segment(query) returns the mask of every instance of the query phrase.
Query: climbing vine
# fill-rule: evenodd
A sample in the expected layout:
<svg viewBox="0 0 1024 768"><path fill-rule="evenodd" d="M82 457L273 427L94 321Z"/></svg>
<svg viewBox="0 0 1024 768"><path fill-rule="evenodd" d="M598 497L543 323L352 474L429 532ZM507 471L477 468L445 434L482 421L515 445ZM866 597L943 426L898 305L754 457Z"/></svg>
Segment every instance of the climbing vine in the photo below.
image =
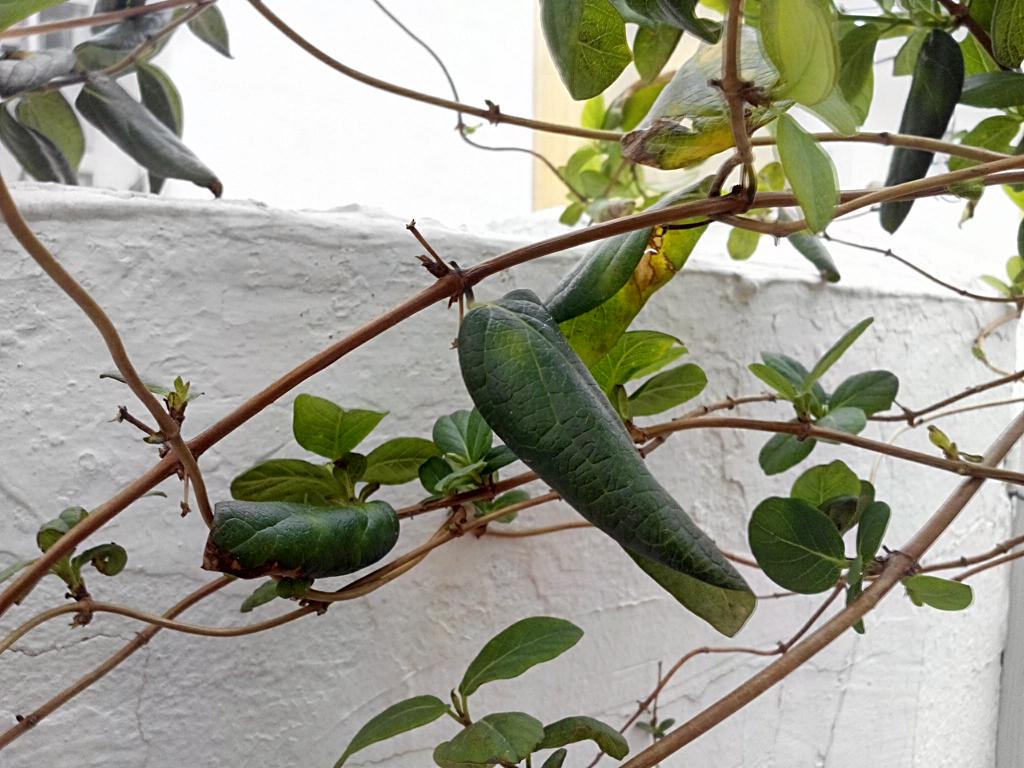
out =
<svg viewBox="0 0 1024 768"><path fill-rule="evenodd" d="M117 371L108 375L128 387L147 413L122 406L116 414L158 452L158 463L102 503L56 511L12 563L0 563L0 614L26 609L41 578L57 578L67 586L67 601L29 617L0 641L1 654L46 621L70 614L76 626L113 612L148 625L135 639L89 674L0 732L0 750L111 671L162 629L209 636L249 635L330 611L333 603L362 598L412 570L435 550L463 535L540 535L590 525L614 539L639 568L687 610L730 638L755 619L759 601L792 594L827 595L794 635L774 648L702 647L683 654L621 728L576 714L546 725L525 712L470 713L469 698L483 685L518 676L574 647L583 631L561 618L537 616L515 623L485 644L447 700L429 693L396 703L355 729L335 765L383 740L449 716L456 730L432 752L440 767L562 765L572 745L591 740L604 756L625 761L630 747L621 734L639 721L654 743L622 764L628 768L653 767L760 695L844 633L874 631L869 613L897 585L915 605L948 611L968 609L974 596L968 577L1024 555L1024 536L948 563L922 560L986 480L1024 485L1024 474L998 466L1024 433L1021 414L984 453L929 423L932 452L913 451L862 436L870 421L905 422L908 428L986 405L960 402L1024 378L1014 371L914 410L904 405L897 375L877 368L835 380L831 369L874 321L861 318L810 365L770 349L748 364L753 392L679 411L704 393L709 378L682 341L661 329L633 327L640 310L681 273L708 227L729 227L728 252L737 261L751 258L765 235L788 239L825 283L842 281L829 250L831 221L874 209L890 234L901 228L919 197L954 195L970 217L994 185L1024 208L1024 18L1014 0L878 0L868 13L823 0L540 0L541 20L549 53L569 95L584 103L581 126L557 125L460 102L451 76L452 99L414 91L354 69L312 44L260 0L247 0L254 12L322 64L365 85L457 113L460 137L477 146L464 116L587 139L561 166L541 157L568 190L562 223L589 225L463 268L444 261L414 224L430 285L289 371L198 435L184 437L185 416L200 394L185 371L164 372L170 386L144 382L112 321L27 224L1 178L0 211L12 235L100 331ZM220 196L224 182L182 142L183 99L154 59L182 26L229 56L228 30L214 0L99 1L94 16L64 26L96 25L94 36L71 51L15 50L0 62L0 139L32 178L74 185L85 142L80 115L147 171L152 193L169 178L189 180ZM354 408L308 392L292 398L293 439L306 456L256 462L225 488L207 488L200 459L223 438L361 345L436 303L459 304L458 361L470 408L436 415L431 433L379 441L373 431L390 414ZM676 432L690 429L753 430L771 434L758 455L759 470L770 477L798 467L797 478L749 510L748 554L722 551L662 486L643 460ZM209 528L201 567L220 574L162 615L102 601L103 579L120 575L132 554L118 543L92 540L120 512L174 476L182 481L180 512ZM843 461L808 463L818 442L830 442L959 475L960 486L907 542L889 541L888 522L898 513ZM678 726L657 714L657 695L687 661L711 653L746 653L775 659L727 696ZM1024 304L1024 227L1013 221L1004 234L1011 257L1004 277L984 276L994 295L969 292L887 250L870 246L969 300L1006 303L1007 317L978 332L972 352L992 369L982 343L1000 324L1018 319ZM592 247L546 296L524 289L489 303L474 301L473 286L516 265L581 245ZM862 132L873 102L878 47L895 45L894 74L912 79L898 132ZM838 141L893 147L886 183L873 190L843 189L827 146ZM177 620L193 604L238 580L255 580L238 609L271 617L244 625L204 627ZM25 39L55 25L14 26L59 0L0 1L2 37ZM522 511L563 499L583 520L534 530L507 529ZM402 536L402 520L423 514L439 518L435 534L384 563ZM757 597L737 566L757 568L783 592ZM988 110L976 125L953 134L950 121L959 104ZM721 415L754 402L776 404L776 421ZM396 486L420 487L423 500L398 510L387 499ZM668 186L648 180L651 169L708 172ZM700 47L675 70L666 70L678 45L694 37ZM318 579L359 574L338 590L323 589ZM829 125L828 134L807 130L808 116ZM613 90L630 65L634 83ZM774 147L766 163L754 150ZM932 574L959 569L951 580Z"/></svg>

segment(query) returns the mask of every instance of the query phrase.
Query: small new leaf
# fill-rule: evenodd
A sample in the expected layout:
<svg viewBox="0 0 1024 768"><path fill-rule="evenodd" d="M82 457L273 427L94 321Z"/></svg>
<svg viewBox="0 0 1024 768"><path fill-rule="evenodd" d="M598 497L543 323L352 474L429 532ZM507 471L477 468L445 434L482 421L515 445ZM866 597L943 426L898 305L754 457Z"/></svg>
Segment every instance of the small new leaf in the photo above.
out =
<svg viewBox="0 0 1024 768"><path fill-rule="evenodd" d="M256 588L243 602L240 607L240 612L245 613L251 612L255 608L270 602L278 597L276 580L271 579L266 581Z"/></svg>

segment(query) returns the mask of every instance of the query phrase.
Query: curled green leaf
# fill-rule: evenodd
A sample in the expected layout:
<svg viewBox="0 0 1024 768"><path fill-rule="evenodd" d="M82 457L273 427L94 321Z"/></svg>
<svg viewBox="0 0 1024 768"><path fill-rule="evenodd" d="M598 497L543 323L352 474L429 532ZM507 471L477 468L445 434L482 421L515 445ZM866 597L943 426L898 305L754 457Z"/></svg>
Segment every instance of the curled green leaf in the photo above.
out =
<svg viewBox="0 0 1024 768"><path fill-rule="evenodd" d="M399 528L397 514L387 503L376 501L342 507L325 507L283 502L254 502L231 501L217 503L203 559L203 568L245 578L271 575L302 579L313 579L347 574L365 567L379 560L392 549L398 538Z"/></svg>

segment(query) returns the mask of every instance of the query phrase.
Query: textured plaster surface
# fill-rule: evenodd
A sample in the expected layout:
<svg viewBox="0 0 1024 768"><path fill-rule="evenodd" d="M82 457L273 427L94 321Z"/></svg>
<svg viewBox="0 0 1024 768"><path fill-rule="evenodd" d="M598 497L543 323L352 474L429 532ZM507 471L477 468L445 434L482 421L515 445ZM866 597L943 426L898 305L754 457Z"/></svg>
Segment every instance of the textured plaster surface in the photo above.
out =
<svg viewBox="0 0 1024 768"><path fill-rule="evenodd" d="M527 539L466 538L441 549L408 576L368 597L265 634L230 641L162 633L144 650L0 755L3 768L109 768L329 766L363 720L399 699L425 692L445 696L481 643L513 620L540 613L570 618L587 633L573 652L514 681L486 686L475 696L474 711L525 709L547 721L576 712L619 722L655 682L656 668L699 645L724 643L648 581L610 540L591 530ZM121 194L27 186L17 196L42 237L110 312L144 376L163 382L180 373L206 394L191 407L186 432L194 435L285 370L407 296L430 280L414 257L421 251L395 216L355 207L320 213L282 212L248 203L177 203ZM947 614L916 608L896 594L869 618L866 636L845 636L782 684L663 765L727 768L855 767L874 761L901 768L982 768L993 765L1008 581L999 569L976 579L976 601L967 613ZM871 314L876 322L824 383L833 387L846 373L888 366L901 377L903 403L916 406L988 378L968 350L972 334L1000 311L939 294L886 261L861 256L838 287L817 284L797 261L775 254L744 265L727 261L713 236L678 279L659 294L636 326L669 331L683 339L710 379L704 402L760 391L746 367L764 349L800 355L810 364L844 328ZM35 527L68 505L96 506L153 462L155 453L126 426L109 422L119 404L132 404L126 388L98 376L112 368L96 332L6 235L0 239L0 564L31 554ZM426 434L435 417L468 405L451 346L457 315L437 305L353 353L299 388L350 405L391 411L368 445L391 435ZM767 479L755 466L763 434L690 431L676 436L650 459L653 471L723 547L743 552L748 513L764 496L785 494L797 472ZM119 579L90 578L96 596L159 612L211 577L198 568L205 531L198 516L178 517L179 486L166 482L167 498L144 498L100 534L129 548L129 566ZM0 662L0 721L10 723L106 657L140 628L128 620L100 615L84 630L54 621L25 638ZM303 457L289 434L292 393L207 453L201 460L213 498L224 498L232 476L269 456ZM894 513L887 545L903 541L957 483L954 476L883 461L875 485ZM670 686L659 703L662 716L685 720L765 664L762 658L725 655L696 659ZM1006 536L1012 513L1004 490L990 485L942 540L935 555L977 552ZM442 255L468 266L552 229L544 223L480 234L419 222ZM815 605L814 597L765 601L736 644L767 647L791 635ZM421 768L430 764L430 746L450 734L452 722L442 722L359 754L352 765ZM567 253L525 266L478 287L484 299L518 286L544 294L579 253ZM199 605L186 618L201 624L238 624L281 610L276 604L246 616L236 610L252 586L239 583ZM949 430L966 450L983 449L1005 421L1005 409L950 420ZM2 632L62 598L51 579L0 621ZM531 526L574 517L571 509L549 506L523 513L516 525ZM872 457L819 445L814 460L842 456L866 477ZM430 518L406 524L398 551L416 546L438 521ZM1013 368L1013 343L997 335L988 354ZM901 435L900 444L929 451L924 434ZM418 498L416 488L384 495L398 504ZM750 414L786 418L782 407L758 406ZM868 434L889 439L899 427L873 425ZM569 765L585 765L592 753L577 747ZM750 574L759 593L773 589Z"/></svg>

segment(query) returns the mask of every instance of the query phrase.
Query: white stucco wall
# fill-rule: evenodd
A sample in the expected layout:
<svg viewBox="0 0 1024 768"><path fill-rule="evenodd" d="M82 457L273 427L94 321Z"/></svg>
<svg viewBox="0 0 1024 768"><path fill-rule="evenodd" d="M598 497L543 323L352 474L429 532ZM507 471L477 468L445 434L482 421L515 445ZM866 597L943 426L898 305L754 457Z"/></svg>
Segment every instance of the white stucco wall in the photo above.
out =
<svg viewBox="0 0 1024 768"><path fill-rule="evenodd" d="M644 577L610 540L591 530L520 540L467 537L439 550L410 575L368 597L265 634L232 641L162 633L127 663L11 746L0 758L3 768L331 765L362 721L392 703L420 692L444 696L482 643L513 620L542 613L571 619L587 632L575 650L517 680L485 687L475 696L474 713L523 708L546 720L579 712L619 723L655 682L656 667L699 645L725 643ZM128 194L29 186L16 195L42 237L110 312L145 377L164 381L180 373L207 394L189 409L189 435L213 422L275 376L427 283L403 220L371 208L297 214L243 202L172 202ZM862 766L871 754L899 768L983 768L994 764L1000 669L1008 596L1007 573L997 569L976 580L976 604L959 615L918 609L896 595L869 619L867 636L845 636L780 686L663 765L765 768ZM738 265L722 256L721 235L712 232L682 276L659 294L637 325L680 335L710 379L704 402L761 389L744 367L766 349L813 359L846 328L869 314L876 322L825 383L866 367L891 367L902 379L901 401L919 406L988 377L968 351L976 327L1002 311L943 294L884 260L860 254L840 258L845 282L825 287L783 248ZM6 235L0 235L0 509L0 564L32 553L35 528L70 504L95 506L153 462L153 452L126 426L109 423L118 404L132 402L125 388L96 376L112 368L96 332ZM361 349L299 388L349 405L391 410L378 436L426 433L435 416L469 405L450 346L457 316L437 305ZM754 463L764 435L697 431L678 435L650 458L653 471L724 548L744 550L748 513L766 495L785 494L797 472L766 479ZM211 577L199 569L205 530L198 516L179 519L176 483L167 482L168 499L142 499L101 534L129 548L129 566L118 579L90 578L95 596L158 612ZM0 658L0 723L30 710L113 652L140 627L119 617L99 616L85 630L51 622ZM291 394L206 454L202 462L213 498L224 499L232 476L269 455L301 457L290 436ZM933 470L884 462L875 485L894 510L888 545L897 546L939 504L958 480ZM764 665L763 658L720 656L694 660L661 698L661 716L685 719ZM990 484L937 547L936 555L970 554L1006 537L1011 513L1004 489ZM444 256L467 265L554 230L542 221L481 235L420 220L422 230ZM816 603L812 598L766 601L735 643L768 647L792 634ZM442 722L360 754L351 764L412 768L430 764L430 748L453 730ZM523 285L544 293L577 255L565 254L538 261L479 286L483 298ZM233 624L252 620L236 611L251 585L237 583L185 615L196 624ZM949 430L966 450L981 450L1008 416L1004 408L948 422ZM2 632L62 598L52 578L0 621ZM438 522L436 517L406 523L398 551L417 545ZM523 527L573 517L571 509L544 507L521 515ZM841 455L866 476L872 459L840 448L818 447L816 461ZM1013 342L998 336L988 345L991 357L1013 366ZM929 451L926 437L915 431L900 443ZM418 497L411 488L381 496L400 504ZM974 270L948 261L939 265L963 280ZM764 405L749 413L784 418L784 409ZM867 434L888 438L897 427L872 425ZM584 746L568 764L583 766L593 754ZM759 592L772 590L756 573L750 575ZM280 603L250 616L269 617Z"/></svg>

